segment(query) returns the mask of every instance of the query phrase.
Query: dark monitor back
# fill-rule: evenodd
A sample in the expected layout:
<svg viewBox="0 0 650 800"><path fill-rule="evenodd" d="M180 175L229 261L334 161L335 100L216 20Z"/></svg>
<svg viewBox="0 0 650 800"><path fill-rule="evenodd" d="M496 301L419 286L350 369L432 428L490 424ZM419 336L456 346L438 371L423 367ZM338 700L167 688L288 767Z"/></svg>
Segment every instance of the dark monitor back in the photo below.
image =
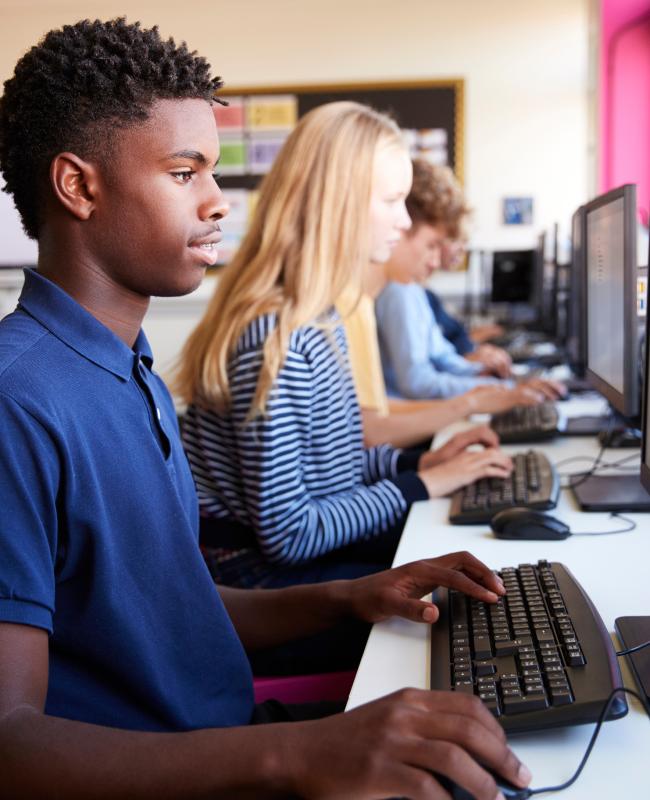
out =
<svg viewBox="0 0 650 800"><path fill-rule="evenodd" d="M495 303L514 303L518 302L525 303L531 302L534 250L523 250L519 251L494 251L493 258L491 300Z"/></svg>

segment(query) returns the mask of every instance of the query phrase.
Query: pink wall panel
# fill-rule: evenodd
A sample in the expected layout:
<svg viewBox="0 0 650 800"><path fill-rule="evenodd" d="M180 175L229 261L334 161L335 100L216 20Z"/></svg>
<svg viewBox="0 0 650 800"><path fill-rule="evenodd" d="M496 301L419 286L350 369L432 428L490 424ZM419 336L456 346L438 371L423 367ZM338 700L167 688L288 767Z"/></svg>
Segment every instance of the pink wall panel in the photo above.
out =
<svg viewBox="0 0 650 800"><path fill-rule="evenodd" d="M638 183L638 206L645 223L650 205L650 0L601 0L600 78L599 83L599 188L601 192L627 182Z"/></svg>

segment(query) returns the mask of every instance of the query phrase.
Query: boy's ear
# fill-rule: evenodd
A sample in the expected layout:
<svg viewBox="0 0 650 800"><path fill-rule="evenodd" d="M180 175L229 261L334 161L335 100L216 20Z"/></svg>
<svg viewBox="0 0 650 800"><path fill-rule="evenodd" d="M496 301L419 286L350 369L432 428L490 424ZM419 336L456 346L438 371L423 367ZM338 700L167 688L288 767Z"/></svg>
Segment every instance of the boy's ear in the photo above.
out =
<svg viewBox="0 0 650 800"><path fill-rule="evenodd" d="M52 161L50 167L50 181L53 192L56 198L69 212L82 221L89 219L95 208L96 194L99 186L97 168L92 164L69 152L65 152L57 155Z"/></svg>

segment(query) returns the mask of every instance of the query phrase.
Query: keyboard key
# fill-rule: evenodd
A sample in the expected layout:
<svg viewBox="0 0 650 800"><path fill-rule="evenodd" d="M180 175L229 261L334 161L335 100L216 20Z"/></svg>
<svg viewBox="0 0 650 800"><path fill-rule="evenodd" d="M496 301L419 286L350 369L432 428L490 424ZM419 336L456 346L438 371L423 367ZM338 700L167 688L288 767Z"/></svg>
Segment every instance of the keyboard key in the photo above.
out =
<svg viewBox="0 0 650 800"><path fill-rule="evenodd" d="M552 687L549 690L550 699L553 706L559 706L568 704L572 702L572 697L570 691L567 689L556 689Z"/></svg>
<svg viewBox="0 0 650 800"><path fill-rule="evenodd" d="M497 656L501 656L512 655L517 652L518 647L515 641L511 640L507 640L505 641L499 641L495 642L495 651Z"/></svg>
<svg viewBox="0 0 650 800"><path fill-rule="evenodd" d="M481 659L490 658L492 655L491 643L488 636L474 636L473 643L474 655L476 659Z"/></svg>
<svg viewBox="0 0 650 800"><path fill-rule="evenodd" d="M545 696L540 696L536 695L529 697L504 697L503 702L504 713L511 714L516 714L547 708L548 702Z"/></svg>

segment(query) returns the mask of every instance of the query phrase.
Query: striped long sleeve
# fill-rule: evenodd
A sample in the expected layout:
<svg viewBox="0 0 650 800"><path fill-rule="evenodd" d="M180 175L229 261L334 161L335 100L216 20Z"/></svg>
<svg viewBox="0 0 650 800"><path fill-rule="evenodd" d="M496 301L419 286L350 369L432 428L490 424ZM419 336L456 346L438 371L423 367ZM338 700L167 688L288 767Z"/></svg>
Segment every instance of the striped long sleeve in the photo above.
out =
<svg viewBox="0 0 650 800"><path fill-rule="evenodd" d="M347 364L345 337L339 325L328 331L318 327L307 327L294 332L284 364L274 384L265 416L249 424L246 420L262 363L262 347L275 319L269 316L258 319L246 330L228 367L232 400L230 409L222 413L191 406L184 427L185 443L204 514L232 520L255 529L259 547L267 561L284 564L304 562L351 543L380 533L402 518L412 500L423 498L422 489L414 486L414 474L399 475L400 451L386 445L364 451L359 408Z"/></svg>

